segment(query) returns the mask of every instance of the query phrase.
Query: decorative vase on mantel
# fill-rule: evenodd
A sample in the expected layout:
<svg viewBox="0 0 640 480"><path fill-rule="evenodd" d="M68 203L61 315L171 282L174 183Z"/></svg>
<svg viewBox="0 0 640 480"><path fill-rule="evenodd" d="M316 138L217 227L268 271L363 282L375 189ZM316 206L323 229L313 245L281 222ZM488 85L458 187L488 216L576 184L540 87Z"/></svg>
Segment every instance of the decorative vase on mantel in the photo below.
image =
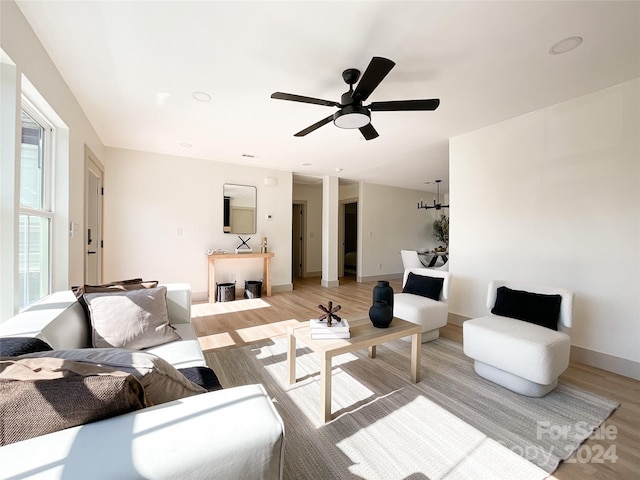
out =
<svg viewBox="0 0 640 480"><path fill-rule="evenodd" d="M390 306L393 314L394 296L394 292L388 281L381 280L377 282L376 286L374 286L372 294L372 300L374 304L378 300L384 301Z"/></svg>
<svg viewBox="0 0 640 480"><path fill-rule="evenodd" d="M386 301L382 300L376 300L369 310L369 317L374 326L378 328L387 328L390 324L393 318L393 314L392 309Z"/></svg>

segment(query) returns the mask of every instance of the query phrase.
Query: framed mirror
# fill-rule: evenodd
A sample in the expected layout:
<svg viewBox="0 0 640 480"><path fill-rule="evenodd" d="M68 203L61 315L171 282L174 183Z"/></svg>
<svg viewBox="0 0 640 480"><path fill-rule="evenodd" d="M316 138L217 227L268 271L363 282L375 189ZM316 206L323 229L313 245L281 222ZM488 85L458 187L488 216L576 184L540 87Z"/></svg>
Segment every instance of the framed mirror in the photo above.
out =
<svg viewBox="0 0 640 480"><path fill-rule="evenodd" d="M240 234L256 234L256 202L257 194L256 187L252 186L229 184L224 184L223 189L223 229L224 233Z"/></svg>

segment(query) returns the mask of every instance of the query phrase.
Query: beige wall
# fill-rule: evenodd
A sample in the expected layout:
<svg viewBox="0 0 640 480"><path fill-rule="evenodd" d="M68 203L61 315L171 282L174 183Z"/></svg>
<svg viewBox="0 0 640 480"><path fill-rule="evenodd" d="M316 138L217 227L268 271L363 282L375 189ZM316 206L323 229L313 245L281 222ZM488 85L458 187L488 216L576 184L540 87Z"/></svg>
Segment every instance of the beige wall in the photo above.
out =
<svg viewBox="0 0 640 480"><path fill-rule="evenodd" d="M54 259L53 286L54 290L67 289L70 285L83 283L84 277L84 219L84 161L86 144L101 159L104 153L104 146L60 74L17 6L12 0L0 1L0 46L5 55L3 59L3 92L7 92L7 83L13 83L18 94L26 88L30 91L30 96L43 99L49 105L51 114L64 131L58 140L55 177ZM2 148L2 162L16 162L15 154ZM3 199L3 211L12 216L17 206ZM68 227L71 222L78 224L78 234L69 238ZM4 110L11 105L3 100L1 104L3 119L10 119L11 113ZM10 221L6 226L3 219L3 233L12 226ZM3 274L10 270L3 265ZM1 315L5 316L4 300ZM9 286L2 282L3 291ZM4 242L2 248L12 249L12 245L5 247Z"/></svg>
<svg viewBox="0 0 640 480"><path fill-rule="evenodd" d="M251 237L248 243L254 252L259 252L262 236L268 237L268 250L276 254L272 262L272 285L286 289L291 287L291 231L292 173L219 162L112 148L107 148L105 158L105 277L105 281L139 276L163 282L189 282L195 297L205 296L208 286L206 253L208 249L225 249L232 253L241 242L236 234L223 234L223 184L232 183L257 186L257 232L252 235L241 235L243 239ZM262 279L262 262L258 259L252 260L218 262L216 269L217 280L224 282L236 280L239 287L244 285L244 280ZM265 185L266 176L276 180L276 185Z"/></svg>
<svg viewBox="0 0 640 480"><path fill-rule="evenodd" d="M438 245L433 236L433 222L443 211L437 212L433 209L428 210L422 209L418 210L417 205L422 197L427 204L434 195L418 191L379 185L362 183L361 190L359 216L362 252L361 276L364 279L387 275L400 275L403 271L400 249L410 249L433 248Z"/></svg>
<svg viewBox="0 0 640 480"><path fill-rule="evenodd" d="M393 187L362 183L340 186L339 200L358 199L359 243L358 253L359 279L365 281L382 276L398 276L404 271L399 252L403 249L431 249L437 246L437 242L433 236L433 221L443 213L448 214L447 209L441 211L417 209L417 205L420 199L431 201L435 194ZM306 230L308 272L322 272L322 184L314 185L294 184L294 199L306 202L308 210Z"/></svg>
<svg viewBox="0 0 640 480"><path fill-rule="evenodd" d="M485 300L487 284L492 279L511 279L564 287L575 291L574 325L570 333L573 346L635 362L636 376L640 359L640 125L640 78L604 90L525 115L452 139L450 148L451 210L450 271L454 274L449 311L469 317L486 314Z"/></svg>

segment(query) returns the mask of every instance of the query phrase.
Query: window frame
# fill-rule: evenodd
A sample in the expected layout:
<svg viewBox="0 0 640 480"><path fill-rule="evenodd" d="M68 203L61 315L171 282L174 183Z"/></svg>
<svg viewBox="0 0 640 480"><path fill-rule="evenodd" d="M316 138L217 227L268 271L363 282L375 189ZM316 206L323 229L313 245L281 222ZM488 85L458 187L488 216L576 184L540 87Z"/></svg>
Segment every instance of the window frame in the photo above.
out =
<svg viewBox="0 0 640 480"><path fill-rule="evenodd" d="M55 224L54 217L54 194L53 190L54 172L54 159L56 131L54 126L28 98L23 94L21 98L20 111L25 113L42 128L42 180L41 193L42 197L41 208L23 206L21 201L22 185L22 172L21 165L18 171L18 206L16 220L16 225L19 225L21 216L36 217L46 220L48 224L47 253L47 266L46 291L35 300L28 302L29 292L24 292L20 299L19 311L26 309L34 303L52 292L52 286L54 275L54 263L53 259L55 234L54 229ZM16 256L20 255L20 239L16 251ZM22 139L20 144L20 160L22 157ZM20 269L20 262L18 257L18 269ZM22 132L22 121L19 128ZM19 292L22 286L18 285Z"/></svg>

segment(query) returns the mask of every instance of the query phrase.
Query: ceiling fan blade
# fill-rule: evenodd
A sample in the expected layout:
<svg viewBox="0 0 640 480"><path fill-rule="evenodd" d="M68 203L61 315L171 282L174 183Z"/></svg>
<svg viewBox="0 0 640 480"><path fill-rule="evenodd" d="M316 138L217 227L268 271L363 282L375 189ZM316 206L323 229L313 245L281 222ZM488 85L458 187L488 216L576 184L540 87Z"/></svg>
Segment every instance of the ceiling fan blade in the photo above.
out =
<svg viewBox="0 0 640 480"><path fill-rule="evenodd" d="M422 100L409 100L393 101L373 102L367 107L372 111L429 111L437 109L440 103L440 99L426 99Z"/></svg>
<svg viewBox="0 0 640 480"><path fill-rule="evenodd" d="M395 62L382 57L373 57L356 88L353 94L353 98L357 101L365 101L377 87L395 65Z"/></svg>
<svg viewBox="0 0 640 480"><path fill-rule="evenodd" d="M331 115L310 126L302 130L293 136L300 137L304 136L312 132L317 129L333 120L333 115Z"/></svg>
<svg viewBox="0 0 640 480"><path fill-rule="evenodd" d="M359 128L359 130L366 140L370 140L375 138L379 136L378 132L374 128L371 123Z"/></svg>
<svg viewBox="0 0 640 480"><path fill-rule="evenodd" d="M286 100L320 105L327 106L331 106L340 107L340 104L336 102L326 100L292 94L284 93L280 92L276 92L271 95L271 98L276 99Z"/></svg>

